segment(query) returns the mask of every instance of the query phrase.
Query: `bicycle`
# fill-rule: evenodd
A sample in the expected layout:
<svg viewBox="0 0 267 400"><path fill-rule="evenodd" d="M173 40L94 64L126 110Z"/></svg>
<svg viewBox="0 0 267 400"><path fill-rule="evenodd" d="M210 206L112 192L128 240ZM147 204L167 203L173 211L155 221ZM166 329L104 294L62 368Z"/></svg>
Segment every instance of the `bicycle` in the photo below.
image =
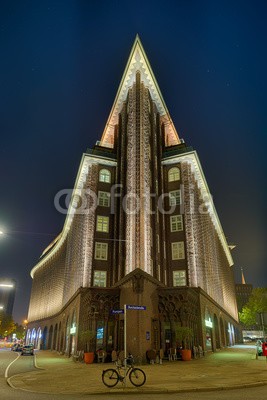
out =
<svg viewBox="0 0 267 400"><path fill-rule="evenodd" d="M116 386L119 381L123 383L129 373L129 380L134 386L139 387L143 385L146 381L146 376L143 370L139 368L134 367L134 363L133 356L129 355L124 361L124 365L119 363L118 361L115 361L116 369L112 368L105 370L103 370L102 375L102 382L108 387L112 387ZM125 363L127 371L125 375ZM121 370L123 370L122 372L121 374Z"/></svg>

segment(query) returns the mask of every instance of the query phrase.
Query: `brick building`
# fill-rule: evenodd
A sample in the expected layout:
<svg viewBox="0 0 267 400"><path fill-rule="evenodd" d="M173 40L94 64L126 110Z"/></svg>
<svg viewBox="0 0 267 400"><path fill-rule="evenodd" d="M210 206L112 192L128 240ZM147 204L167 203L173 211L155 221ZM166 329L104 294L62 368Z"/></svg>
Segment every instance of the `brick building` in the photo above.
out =
<svg viewBox="0 0 267 400"><path fill-rule="evenodd" d="M31 272L33 280L28 319L29 327L27 338L39 347L53 349L70 354L83 348L79 332L89 329L95 331L94 349L102 348L109 349L123 349L123 315L112 315L112 310L122 309L125 304L147 306L145 311L129 311L127 319L127 347L134 355L144 358L147 349L167 349L176 345L175 330L177 326L190 326L195 333L191 343L201 345L206 351L234 343L238 317L232 268L233 261L196 152L179 138L139 38L135 41L101 140L83 155L62 232L46 250Z"/></svg>

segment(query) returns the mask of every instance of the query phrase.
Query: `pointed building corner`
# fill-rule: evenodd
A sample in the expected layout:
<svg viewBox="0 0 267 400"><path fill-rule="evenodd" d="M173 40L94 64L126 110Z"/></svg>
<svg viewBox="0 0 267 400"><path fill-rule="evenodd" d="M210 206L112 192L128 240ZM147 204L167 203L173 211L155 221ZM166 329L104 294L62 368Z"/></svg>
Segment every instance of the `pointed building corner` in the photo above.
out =
<svg viewBox="0 0 267 400"><path fill-rule="evenodd" d="M243 271L243 269L241 266L241 281L244 286L246 283Z"/></svg>
<svg viewBox="0 0 267 400"><path fill-rule="evenodd" d="M121 110L126 99L130 88L132 87L135 81L137 70L140 74L141 80L149 91L151 97L156 107L160 117L161 124L164 125L164 133L166 146L170 146L180 144L180 140L177 132L175 128L157 82L139 36L137 32L119 87L101 139L101 146L114 148L114 140L116 128Z"/></svg>

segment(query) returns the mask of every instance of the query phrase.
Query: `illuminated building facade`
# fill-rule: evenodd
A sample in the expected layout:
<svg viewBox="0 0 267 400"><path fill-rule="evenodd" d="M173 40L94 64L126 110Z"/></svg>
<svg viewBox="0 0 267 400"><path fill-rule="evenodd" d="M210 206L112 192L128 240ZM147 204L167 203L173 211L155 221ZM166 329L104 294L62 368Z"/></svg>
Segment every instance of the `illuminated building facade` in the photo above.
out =
<svg viewBox="0 0 267 400"><path fill-rule="evenodd" d="M130 311L127 326L127 347L134 354L143 358L148 349L167 349L176 345L175 328L180 325L192 327L194 333L193 344L200 345L206 350L219 348L234 343L238 317L232 268L233 261L196 152L179 138L138 36L135 41L116 97L101 140L84 154L81 163L62 232L43 254L31 273L33 284L28 318L29 322L28 341L34 341L40 348L51 348L70 354L83 348L79 333L90 328L96 333L94 349L103 348L107 350L123 348L123 315L112 314L112 310L122 309L125 304L146 306L146 311Z"/></svg>
<svg viewBox="0 0 267 400"><path fill-rule="evenodd" d="M0 312L11 316L13 312L13 308L14 304L16 289L16 282L14 279L2 278L0 280Z"/></svg>

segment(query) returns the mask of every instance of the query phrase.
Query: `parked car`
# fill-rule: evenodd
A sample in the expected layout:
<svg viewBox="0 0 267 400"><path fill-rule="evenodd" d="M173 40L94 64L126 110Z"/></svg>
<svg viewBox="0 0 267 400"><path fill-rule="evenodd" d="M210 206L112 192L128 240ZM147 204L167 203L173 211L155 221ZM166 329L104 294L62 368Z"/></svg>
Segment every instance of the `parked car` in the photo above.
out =
<svg viewBox="0 0 267 400"><path fill-rule="evenodd" d="M12 351L18 352L22 351L22 345L18 343L16 343L12 345L11 350Z"/></svg>
<svg viewBox="0 0 267 400"><path fill-rule="evenodd" d="M243 342L246 343L252 342L254 340L250 337L246 336L244 337L243 338Z"/></svg>
<svg viewBox="0 0 267 400"><path fill-rule="evenodd" d="M32 345L26 345L22 347L21 355L29 354L32 355L34 354L34 349Z"/></svg>

